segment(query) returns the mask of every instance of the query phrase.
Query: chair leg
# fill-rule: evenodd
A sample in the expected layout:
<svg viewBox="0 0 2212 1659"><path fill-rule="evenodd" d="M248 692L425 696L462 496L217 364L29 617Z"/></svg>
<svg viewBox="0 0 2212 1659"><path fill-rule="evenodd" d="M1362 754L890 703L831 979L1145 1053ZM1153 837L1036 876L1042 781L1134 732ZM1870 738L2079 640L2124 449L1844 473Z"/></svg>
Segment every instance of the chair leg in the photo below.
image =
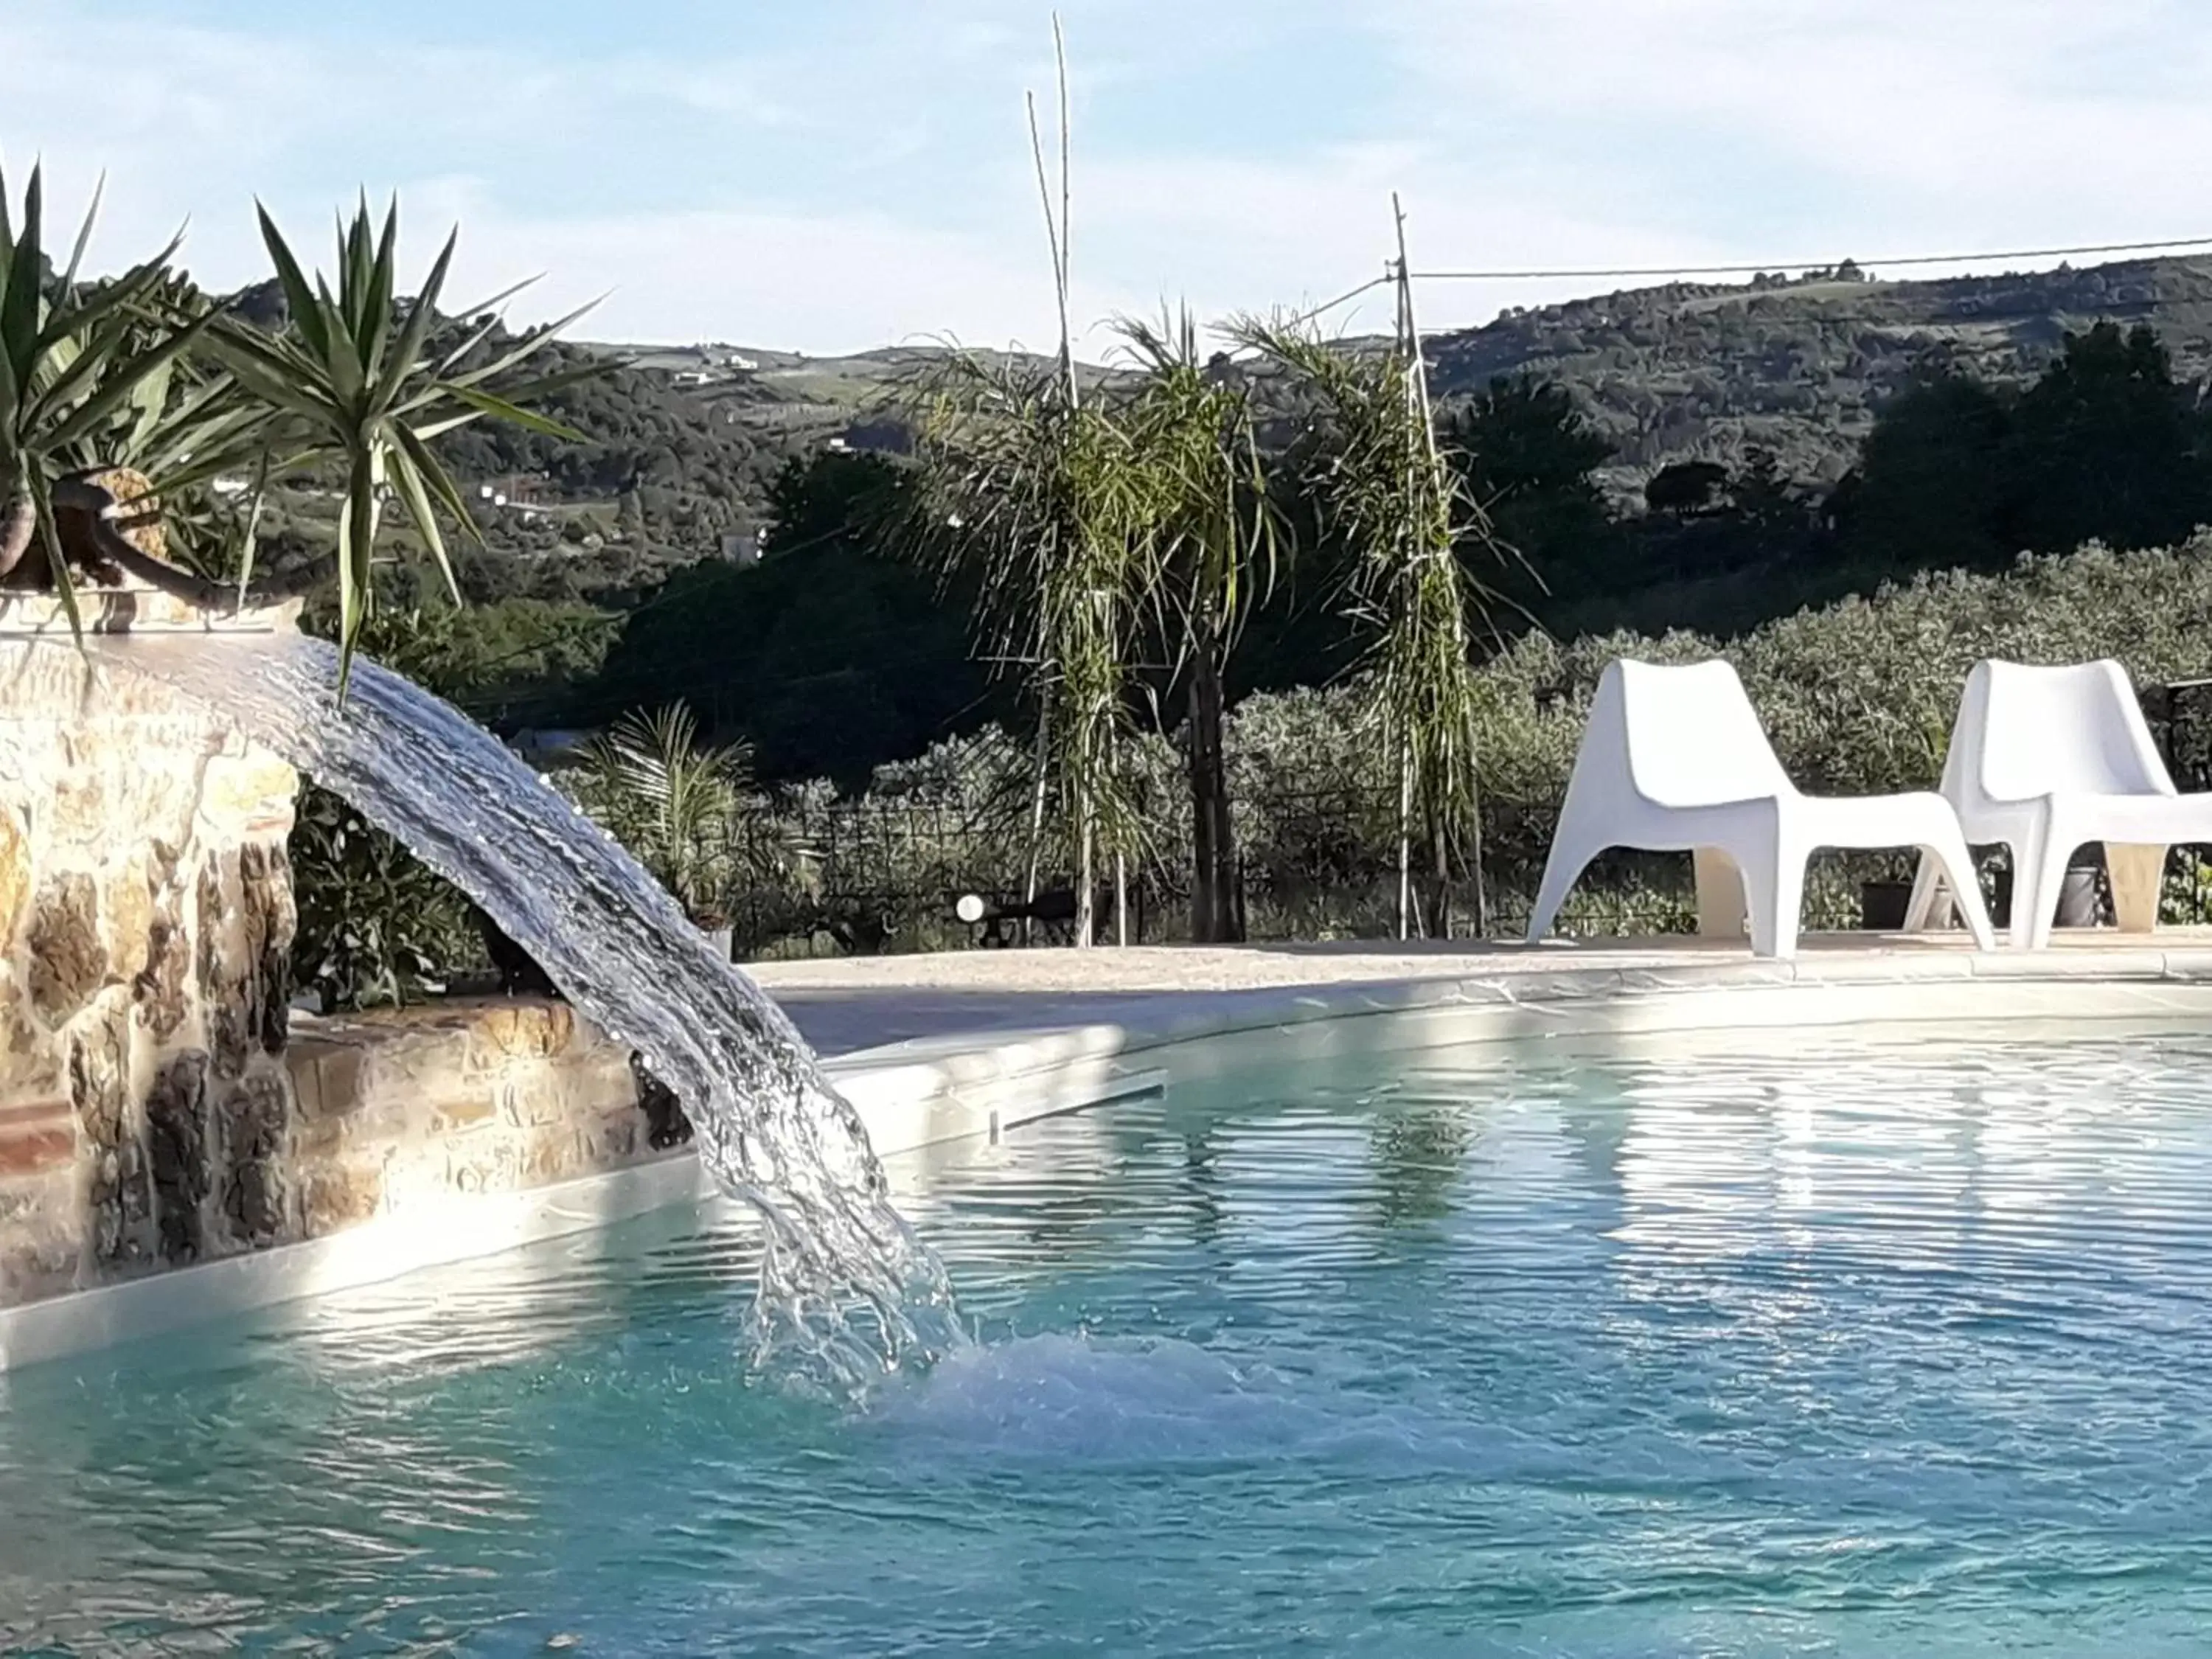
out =
<svg viewBox="0 0 2212 1659"><path fill-rule="evenodd" d="M2010 914L2008 927L2008 944L2014 949L2029 949L2035 936L2035 918L2042 903L2036 884L2041 858L2042 832L2032 830L2017 842L2007 843L2011 869ZM2057 898L2055 893L2050 901L2055 908Z"/></svg>
<svg viewBox="0 0 2212 1659"><path fill-rule="evenodd" d="M1941 863L1929 850L1923 848L1917 864L1903 929L1907 933L1927 931L1939 925L1947 895L1941 883Z"/></svg>
<svg viewBox="0 0 2212 1659"><path fill-rule="evenodd" d="M1950 891L1952 903L1980 951L1992 951L1995 947L1994 933L1981 893L1972 854L1962 836L1954 835L1921 849L1923 879L1930 865L1939 865Z"/></svg>
<svg viewBox="0 0 2212 1659"><path fill-rule="evenodd" d="M1563 836L1555 836L1531 915L1525 942L1534 945L1548 933L1576 880L1599 849L1569 842Z"/></svg>
<svg viewBox="0 0 2212 1659"><path fill-rule="evenodd" d="M1794 958L1798 941L1807 854L1802 850L1781 845L1778 840L1756 847L1730 849L1743 873L1748 902L1752 951L1755 957L1784 959Z"/></svg>
<svg viewBox="0 0 2212 1659"><path fill-rule="evenodd" d="M2039 836L2033 854L2034 879L2031 895L2029 949L2045 949L2050 945L2068 862L2079 842L2070 840L2068 833L2047 827ZM2016 942L2020 937L2021 902L2016 874L2013 933Z"/></svg>

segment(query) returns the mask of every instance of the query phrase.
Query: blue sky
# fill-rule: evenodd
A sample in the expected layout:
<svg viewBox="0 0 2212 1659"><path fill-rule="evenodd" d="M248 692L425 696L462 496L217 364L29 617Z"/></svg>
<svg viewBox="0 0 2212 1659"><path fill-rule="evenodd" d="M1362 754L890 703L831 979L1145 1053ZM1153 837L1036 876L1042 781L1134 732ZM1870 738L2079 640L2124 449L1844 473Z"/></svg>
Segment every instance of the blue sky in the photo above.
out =
<svg viewBox="0 0 2212 1659"><path fill-rule="evenodd" d="M2198 0L1064 0L1075 79L1077 312L1085 319L1185 298L1205 316L1325 298L1376 272L1388 249L1389 191L1405 192L1417 265L1503 267L1830 258L2212 234L2211 7ZM545 271L520 313L542 314L611 289L586 334L638 340L720 339L830 352L948 333L979 344L1049 338L1051 297L1022 112L1024 89L1051 95L1049 6L1020 0L0 0L9 99L0 106L0 151L13 174L42 155L60 201L81 201L102 168L111 176L100 248L115 264L149 250L189 216L188 264L224 286L261 275L250 205L260 195L302 241L359 188L399 191L419 258L461 222L460 294ZM1437 284L1421 295L1425 322L1468 324L1589 284Z"/></svg>

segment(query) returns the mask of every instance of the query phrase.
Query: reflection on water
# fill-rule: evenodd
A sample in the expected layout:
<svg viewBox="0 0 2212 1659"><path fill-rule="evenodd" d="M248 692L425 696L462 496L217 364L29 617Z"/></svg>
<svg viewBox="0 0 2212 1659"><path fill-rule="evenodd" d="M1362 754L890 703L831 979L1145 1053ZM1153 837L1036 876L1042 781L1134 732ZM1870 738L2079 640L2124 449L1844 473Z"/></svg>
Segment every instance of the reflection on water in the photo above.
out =
<svg viewBox="0 0 2212 1659"><path fill-rule="evenodd" d="M1559 1045L1245 1076L902 1161L890 1172L919 1229L945 1253L987 1340L842 1407L748 1382L730 1358L744 1330L759 1240L735 1207L678 1212L11 1379L0 1434L0 1647L536 1654L556 1638L606 1654L989 1652L1737 1655L2197 1652L2212 1607L2211 1038L1872 1042L1865 1035L1615 1060Z"/></svg>

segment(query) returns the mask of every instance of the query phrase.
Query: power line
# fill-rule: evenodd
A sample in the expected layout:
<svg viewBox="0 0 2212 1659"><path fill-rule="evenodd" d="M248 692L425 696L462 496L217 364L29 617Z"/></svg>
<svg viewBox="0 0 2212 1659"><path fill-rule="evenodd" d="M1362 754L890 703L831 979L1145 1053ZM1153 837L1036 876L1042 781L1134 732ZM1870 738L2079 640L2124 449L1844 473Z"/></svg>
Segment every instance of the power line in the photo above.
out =
<svg viewBox="0 0 2212 1659"><path fill-rule="evenodd" d="M1716 275L1824 268L1821 260L1737 261L1727 264L1646 267L1415 270L1415 280L1479 280L1492 281L1591 279L1615 277ZM2001 260L2067 257L2086 254L2212 248L2212 236L1989 252L1905 255L1849 260L1860 267L1888 267L1982 263ZM1826 267L1832 269L1845 261L1830 261Z"/></svg>
<svg viewBox="0 0 2212 1659"><path fill-rule="evenodd" d="M1481 270L1427 270L1411 272L1414 281L1471 281L1590 280L1738 275L1835 268L1842 260L1770 259L1721 264L1612 267L1572 267ZM1971 264L2005 260L2073 257L2078 255L2212 249L2212 236L2207 236L1988 252L1912 254L1849 260L1862 268L1922 267L1942 264ZM1314 319L1393 281L1388 274L1369 280L1290 319L1291 326Z"/></svg>

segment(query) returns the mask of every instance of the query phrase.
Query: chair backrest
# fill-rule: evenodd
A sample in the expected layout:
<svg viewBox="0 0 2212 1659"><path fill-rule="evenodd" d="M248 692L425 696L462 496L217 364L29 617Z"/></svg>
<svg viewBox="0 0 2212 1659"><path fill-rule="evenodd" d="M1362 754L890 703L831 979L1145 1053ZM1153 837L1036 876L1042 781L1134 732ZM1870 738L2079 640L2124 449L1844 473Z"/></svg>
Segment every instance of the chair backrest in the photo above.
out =
<svg viewBox="0 0 2212 1659"><path fill-rule="evenodd" d="M1978 663L1970 674L1945 769L1944 790L1963 810L2069 793L2103 794L2173 794L2174 786L2152 738L2126 671L2112 659L2057 666L2024 665L1990 659Z"/></svg>
<svg viewBox="0 0 2212 1659"><path fill-rule="evenodd" d="M1608 666L1601 682L1584 747L1618 744L1620 761L1638 795L1662 807L1696 807L1788 794L1794 791L1732 665L1721 659L1673 667L1621 659Z"/></svg>

